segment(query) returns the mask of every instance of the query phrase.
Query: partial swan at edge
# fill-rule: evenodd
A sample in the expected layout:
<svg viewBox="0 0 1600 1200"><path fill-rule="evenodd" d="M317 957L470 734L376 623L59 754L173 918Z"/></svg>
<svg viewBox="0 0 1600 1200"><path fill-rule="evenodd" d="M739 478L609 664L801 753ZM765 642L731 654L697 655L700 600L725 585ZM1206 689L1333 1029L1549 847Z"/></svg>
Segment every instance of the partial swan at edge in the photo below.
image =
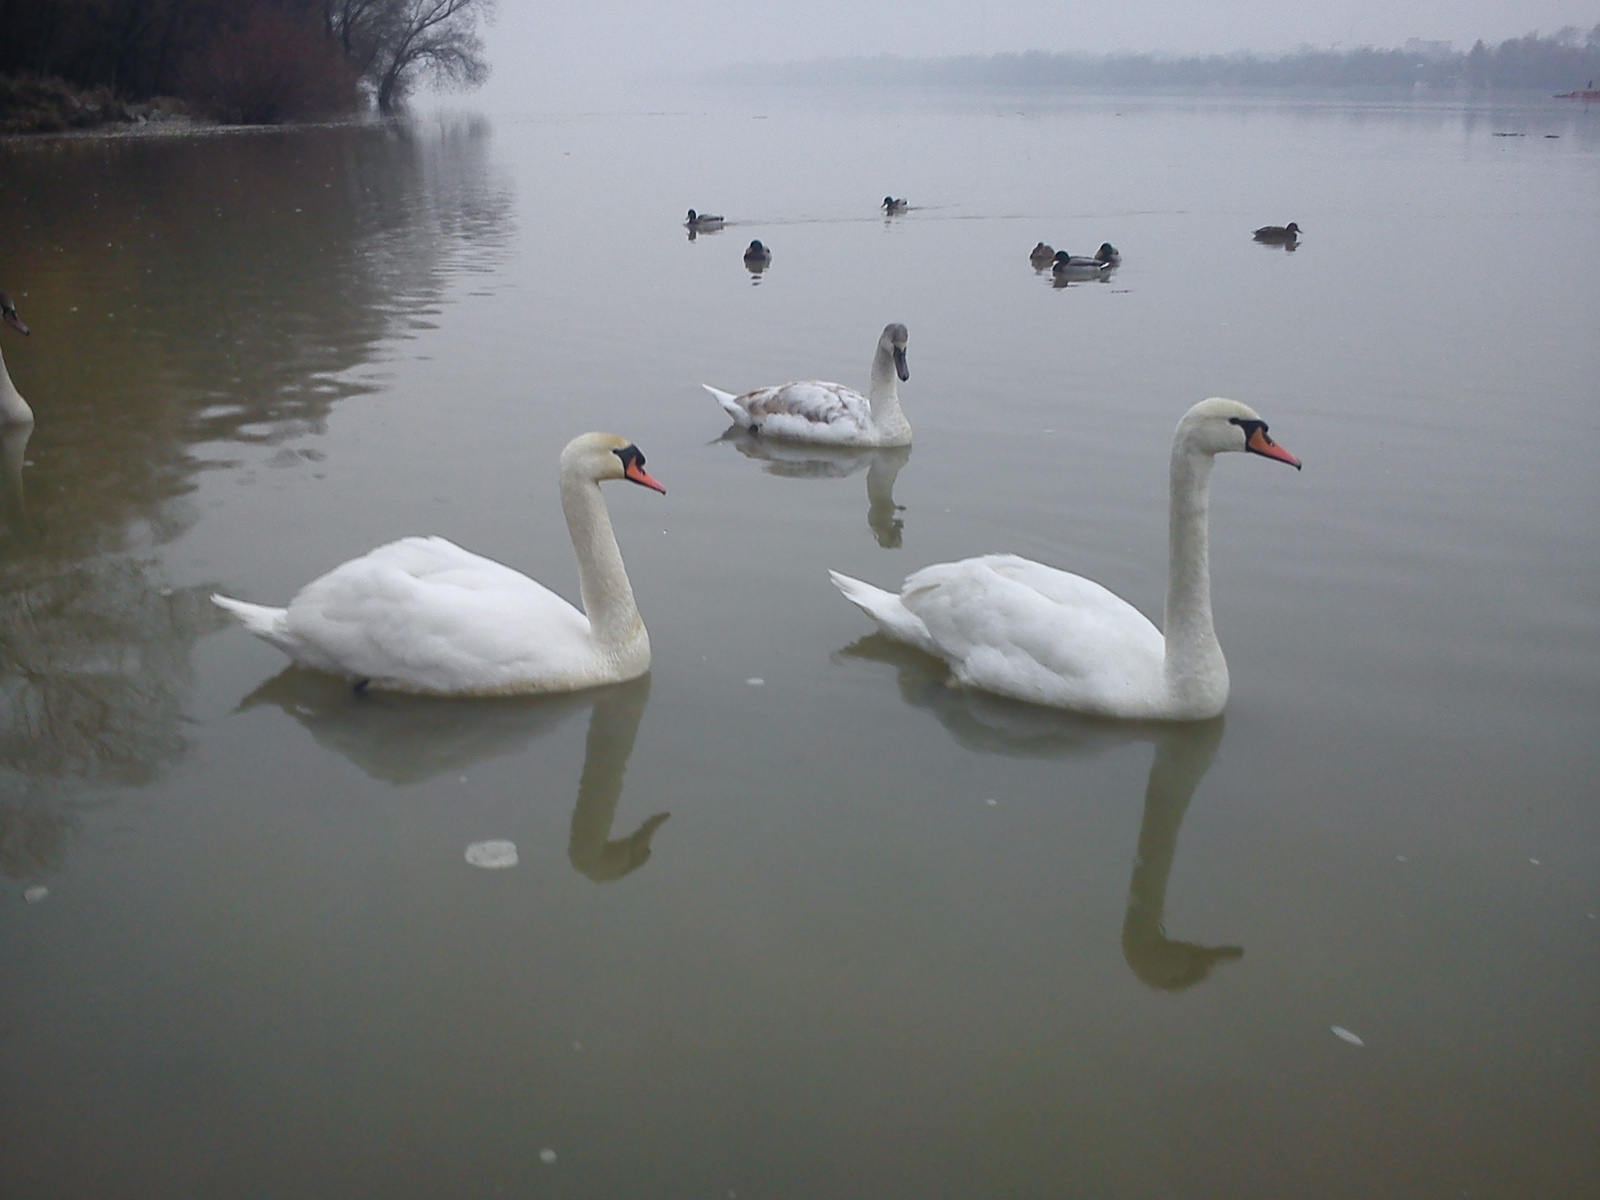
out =
<svg viewBox="0 0 1600 1200"><path fill-rule="evenodd" d="M5 366L3 354L0 354L0 426L30 424L35 420L31 409L15 386ZM0 319L26 337L32 332L21 319L9 294L0 290Z"/></svg>

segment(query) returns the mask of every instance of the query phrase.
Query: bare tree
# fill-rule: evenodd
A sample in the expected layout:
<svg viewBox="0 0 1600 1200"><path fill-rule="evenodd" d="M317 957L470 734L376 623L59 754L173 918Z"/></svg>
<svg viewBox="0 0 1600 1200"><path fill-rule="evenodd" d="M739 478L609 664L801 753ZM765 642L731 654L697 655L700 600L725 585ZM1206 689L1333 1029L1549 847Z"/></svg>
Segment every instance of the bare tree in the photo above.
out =
<svg viewBox="0 0 1600 1200"><path fill-rule="evenodd" d="M367 72L379 110L388 114L401 103L419 74L460 86L477 86L486 79L489 71L477 31L479 20L488 21L495 0L374 0L370 14L362 0L329 0L330 7L359 11L358 22L371 22L367 27L377 35L377 48Z"/></svg>
<svg viewBox="0 0 1600 1200"><path fill-rule="evenodd" d="M384 40L387 11L393 0L322 0L324 26L329 37L338 44L349 64L364 78L371 74Z"/></svg>

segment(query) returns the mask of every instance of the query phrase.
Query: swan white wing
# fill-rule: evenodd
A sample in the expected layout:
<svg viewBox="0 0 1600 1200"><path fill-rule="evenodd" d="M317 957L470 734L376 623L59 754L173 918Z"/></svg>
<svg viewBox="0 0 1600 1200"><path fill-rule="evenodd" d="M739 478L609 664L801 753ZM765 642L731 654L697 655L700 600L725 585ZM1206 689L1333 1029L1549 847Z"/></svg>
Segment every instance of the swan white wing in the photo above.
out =
<svg viewBox="0 0 1600 1200"><path fill-rule="evenodd" d="M1141 715L1136 710L1145 699L1163 695L1164 637L1143 614L1096 582L1013 555L993 555L930 566L908 577L900 598L906 610L919 619L959 682L1035 702L1115 715Z"/></svg>
<svg viewBox="0 0 1600 1200"><path fill-rule="evenodd" d="M351 675L390 686L428 692L492 692L539 680L571 677L594 664L589 620L572 605L527 576L437 537L412 537L391 543L340 566L305 586L288 606L287 623L294 635Z"/></svg>
<svg viewBox="0 0 1600 1200"><path fill-rule="evenodd" d="M870 401L855 390L838 383L809 380L792 382L751 392L738 398L737 403L752 425L766 436L796 440L845 443L871 441L874 432Z"/></svg>

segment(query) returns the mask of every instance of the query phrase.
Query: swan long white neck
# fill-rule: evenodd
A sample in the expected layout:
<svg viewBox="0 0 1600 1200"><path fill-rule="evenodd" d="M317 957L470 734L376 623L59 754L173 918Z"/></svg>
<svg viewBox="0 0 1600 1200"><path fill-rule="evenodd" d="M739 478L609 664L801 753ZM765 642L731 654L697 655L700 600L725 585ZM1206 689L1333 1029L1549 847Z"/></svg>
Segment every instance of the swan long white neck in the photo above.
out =
<svg viewBox="0 0 1600 1200"><path fill-rule="evenodd" d="M868 397L874 426L885 436L899 435L909 430L909 424L900 406L897 387L898 377L892 348L886 340L880 341L872 363Z"/></svg>
<svg viewBox="0 0 1600 1200"><path fill-rule="evenodd" d="M560 480L561 500L577 562L582 602L595 642L603 649L620 649L646 636L598 482L577 464L564 464Z"/></svg>
<svg viewBox="0 0 1600 1200"><path fill-rule="evenodd" d="M5 366L3 354L0 354L0 424L15 424L32 423L34 419L33 412L15 387Z"/></svg>
<svg viewBox="0 0 1600 1200"><path fill-rule="evenodd" d="M1220 711L1226 700L1229 684L1227 666L1214 630L1211 602L1208 548L1208 522L1209 480L1214 461L1212 455L1189 449L1181 434L1174 442L1170 471L1169 552L1168 589L1164 622L1165 652L1164 675L1171 700L1195 715L1210 715Z"/></svg>

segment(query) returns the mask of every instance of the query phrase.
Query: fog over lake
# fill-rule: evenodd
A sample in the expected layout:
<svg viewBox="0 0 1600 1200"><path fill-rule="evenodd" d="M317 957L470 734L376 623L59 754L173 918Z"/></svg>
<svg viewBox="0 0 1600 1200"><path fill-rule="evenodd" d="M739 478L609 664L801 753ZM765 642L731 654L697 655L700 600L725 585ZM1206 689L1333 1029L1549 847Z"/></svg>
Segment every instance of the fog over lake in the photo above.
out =
<svg viewBox="0 0 1600 1200"><path fill-rule="evenodd" d="M1600 808L1600 506L1594 282L1600 275L1600 112L1540 97L740 89L705 85L626 93L593 110L459 102L406 123L191 137L1 139L0 278L33 336L0 328L0 351L37 424L6 435L0 527L0 1193L5 1196L1136 1197L1591 1197L1599 1193ZM457 701L386 695L299 670L208 604L212 591L272 605L337 563L404 534L440 534L579 598L555 477L562 445L595 428L635 441L668 494L608 483L609 512L655 653L648 678L560 698ZM1187 725L1089 721L948 687L939 662L887 641L828 583L829 568L890 588L924 564L1006 550L1097 579L1159 622L1165 593L1168 455L1177 418L1214 394L1251 404L1305 468L1226 454L1211 481L1211 592L1233 688L1225 716ZM741 437L707 393L816 377L864 387L880 330L907 326L909 452L822 452ZM1114 242L1123 264L1102 280L1062 281L1028 263L1036 241L1083 255ZM513 841L516 866L480 870L467 848ZM1293 247L1253 242L1254 227L1297 222ZM687 208L723 214L723 228L689 235ZM742 260L752 238L773 250L759 273Z"/></svg>

